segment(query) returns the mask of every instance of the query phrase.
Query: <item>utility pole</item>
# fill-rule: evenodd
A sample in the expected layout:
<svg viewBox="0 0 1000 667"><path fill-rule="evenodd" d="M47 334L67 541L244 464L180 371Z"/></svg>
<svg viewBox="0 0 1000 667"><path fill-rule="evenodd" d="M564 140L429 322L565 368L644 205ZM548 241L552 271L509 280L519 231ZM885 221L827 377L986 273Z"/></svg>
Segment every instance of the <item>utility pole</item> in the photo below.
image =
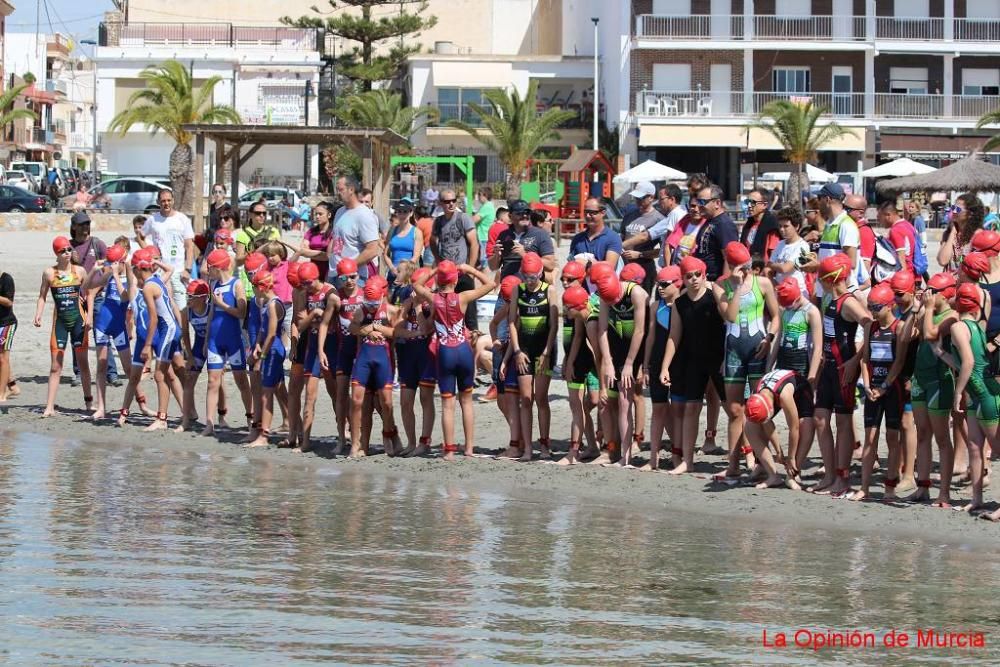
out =
<svg viewBox="0 0 1000 667"><path fill-rule="evenodd" d="M307 196L310 192L309 186L310 176L310 145L304 144L303 181L303 191ZM305 126L309 127L309 108L310 98L312 94L312 80L308 78L305 82L304 101L304 116Z"/></svg>
<svg viewBox="0 0 1000 667"><path fill-rule="evenodd" d="M593 65L594 67L593 80L594 91L593 96L593 149L598 151L598 139L599 123L598 119L599 109L599 52L598 48L599 32L598 28L599 22L599 17L592 17L591 19L594 25L594 56Z"/></svg>

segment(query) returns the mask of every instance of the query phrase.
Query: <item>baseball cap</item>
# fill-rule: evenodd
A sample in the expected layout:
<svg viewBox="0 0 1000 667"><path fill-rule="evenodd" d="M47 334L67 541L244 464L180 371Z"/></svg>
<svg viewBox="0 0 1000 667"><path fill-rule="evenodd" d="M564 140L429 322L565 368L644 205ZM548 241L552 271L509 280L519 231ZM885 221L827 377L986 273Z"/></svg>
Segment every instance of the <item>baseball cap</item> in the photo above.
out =
<svg viewBox="0 0 1000 667"><path fill-rule="evenodd" d="M629 196L639 199L649 196L655 196L656 190L652 183L648 181L643 181L636 184L635 188L629 193Z"/></svg>
<svg viewBox="0 0 1000 667"><path fill-rule="evenodd" d="M91 219L87 213L83 211L79 211L71 217L71 225L91 224Z"/></svg>
<svg viewBox="0 0 1000 667"><path fill-rule="evenodd" d="M818 194L819 198L825 196L838 200L843 200L845 193L842 187L837 183L827 183L823 185Z"/></svg>
<svg viewBox="0 0 1000 667"><path fill-rule="evenodd" d="M517 213L522 214L526 214L530 213L530 205L524 200L518 199L510 202L508 208L509 212L513 214Z"/></svg>

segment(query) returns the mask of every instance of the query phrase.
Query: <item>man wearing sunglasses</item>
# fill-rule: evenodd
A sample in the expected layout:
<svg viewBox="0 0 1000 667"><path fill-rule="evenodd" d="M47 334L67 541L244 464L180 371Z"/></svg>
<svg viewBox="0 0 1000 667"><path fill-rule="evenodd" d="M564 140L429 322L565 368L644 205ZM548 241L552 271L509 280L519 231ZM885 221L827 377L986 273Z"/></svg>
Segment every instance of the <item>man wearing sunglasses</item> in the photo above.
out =
<svg viewBox="0 0 1000 667"><path fill-rule="evenodd" d="M821 215L827 222L823 229L816 258L801 265L802 270L814 273L818 271L821 260L841 252L847 255L854 267L847 279L848 291L855 289L857 285L858 250L860 237L857 225L845 208L845 194L843 189L838 183L826 183L817 195ZM815 286L817 303L822 298L826 290L821 280L817 280Z"/></svg>
<svg viewBox="0 0 1000 667"><path fill-rule="evenodd" d="M453 261L458 267L465 263L474 267L478 265L480 247L476 227L471 217L459 209L456 191L450 189L440 191L439 202L444 212L435 219L429 244L437 263L446 260ZM465 325L471 330L478 330L477 304L472 301L465 310ZM454 292L461 293L475 288L475 281L471 275L460 272Z"/></svg>
<svg viewBox="0 0 1000 667"><path fill-rule="evenodd" d="M870 286L869 281L876 248L876 235L869 223L867 216L868 202L864 196L857 194L853 194L845 198L845 210L857 226L859 237L859 258L855 265L856 271L856 281L858 289L865 289Z"/></svg>
<svg viewBox="0 0 1000 667"><path fill-rule="evenodd" d="M501 278L518 274L521 269L521 259L527 252L534 252L540 256L543 263L544 271L549 272L555 269L555 251L550 235L540 228L531 225L530 206L523 200L516 200L510 203L509 212L511 223L510 227L500 234L495 245L493 254L489 259L489 269L501 271Z"/></svg>
<svg viewBox="0 0 1000 667"><path fill-rule="evenodd" d="M729 270L724 257L724 249L730 242L739 240L739 234L735 224L726 210L723 191L718 185L709 185L699 191L696 202L707 221L699 233L693 255L705 263L707 280L713 282Z"/></svg>
<svg viewBox="0 0 1000 667"><path fill-rule="evenodd" d="M173 269L171 280L172 297L179 310L183 310L187 304L186 283L190 281L195 252L194 233L191 221L185 214L174 209L174 195L171 189L162 189L158 194L159 211L148 217L142 231L143 236L158 248L163 261Z"/></svg>
<svg viewBox="0 0 1000 667"><path fill-rule="evenodd" d="M622 244L621 237L606 227L605 222L605 210L600 200L596 198L588 198L584 205L584 230L574 235L571 241L569 255L587 266L590 262L605 261L615 267L622 252Z"/></svg>
<svg viewBox="0 0 1000 667"><path fill-rule="evenodd" d="M770 261L771 254L780 241L777 221L773 213L769 210L768 205L770 194L765 188L759 187L750 191L746 204L746 221L741 232L741 243L748 247L753 257L762 257L766 263Z"/></svg>
<svg viewBox="0 0 1000 667"><path fill-rule="evenodd" d="M645 273L642 285L647 294L651 291L656 271L655 260L659 253L658 249L660 233L654 241L651 230L657 229L664 217L655 207L656 199L656 189L650 182L644 181L637 184L634 190L629 193L635 201L637 208L624 215L622 222L622 256L626 263L635 263L642 267Z"/></svg>

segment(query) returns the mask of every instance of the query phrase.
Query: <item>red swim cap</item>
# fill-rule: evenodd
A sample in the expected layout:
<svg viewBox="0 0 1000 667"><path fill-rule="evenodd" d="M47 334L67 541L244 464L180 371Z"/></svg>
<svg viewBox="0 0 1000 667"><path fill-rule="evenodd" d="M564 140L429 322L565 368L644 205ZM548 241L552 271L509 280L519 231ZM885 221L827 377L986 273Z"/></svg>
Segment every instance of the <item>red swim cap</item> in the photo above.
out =
<svg viewBox="0 0 1000 667"><path fill-rule="evenodd" d="M657 282L668 282L678 286L682 281L681 270L677 265L670 265L662 268L658 271L656 278Z"/></svg>
<svg viewBox="0 0 1000 667"><path fill-rule="evenodd" d="M771 416L771 406L765 397L761 394L755 393L748 398L745 404L744 413L747 419L754 423L762 423L768 420Z"/></svg>
<svg viewBox="0 0 1000 667"><path fill-rule="evenodd" d="M955 294L957 281L954 274L950 272L942 272L930 277L928 283L928 287L933 290L942 294L947 299L953 298Z"/></svg>
<svg viewBox="0 0 1000 667"><path fill-rule="evenodd" d="M262 290L265 291L274 286L274 276L272 272L266 269L259 269L254 275L252 282L253 286Z"/></svg>
<svg viewBox="0 0 1000 667"><path fill-rule="evenodd" d="M611 304L617 303L621 298L623 290L621 282L617 276L612 275L602 278L597 284L597 292L600 298L604 301Z"/></svg>
<svg viewBox="0 0 1000 667"><path fill-rule="evenodd" d="M298 272L298 276L300 287L305 287L309 283L319 278L319 268L312 262L303 262L299 267Z"/></svg>
<svg viewBox="0 0 1000 667"><path fill-rule="evenodd" d="M707 266L702 260L691 255L688 255L681 260L679 264L680 269L683 277L692 272L701 272L705 276L707 270Z"/></svg>
<svg viewBox="0 0 1000 667"><path fill-rule="evenodd" d="M370 301L381 300L384 294L384 288L380 281L370 280L365 285L363 291L363 296L365 300Z"/></svg>
<svg viewBox="0 0 1000 667"><path fill-rule="evenodd" d="M726 245L724 252L727 263L733 268L743 266L751 261L751 255L749 249L744 245L737 241L732 241Z"/></svg>
<svg viewBox="0 0 1000 667"><path fill-rule="evenodd" d="M244 262L244 268L246 272L251 273L255 272L268 265L267 257L262 253L258 252L254 252L247 255Z"/></svg>
<svg viewBox="0 0 1000 667"><path fill-rule="evenodd" d="M533 275L542 273L543 269L543 264L540 256L534 252L528 252L521 258L521 273L524 275Z"/></svg>
<svg viewBox="0 0 1000 667"><path fill-rule="evenodd" d="M336 272L338 277L348 275L358 274L358 267L356 261L350 258L343 258L336 264Z"/></svg>
<svg viewBox="0 0 1000 667"><path fill-rule="evenodd" d="M72 249L72 245L69 238L63 236L59 236L52 240L52 249L54 254L58 255L62 251L66 249Z"/></svg>
<svg viewBox="0 0 1000 667"><path fill-rule="evenodd" d="M955 309L962 313L979 311L982 307L979 287L973 283L964 283L958 286L954 300Z"/></svg>
<svg viewBox="0 0 1000 667"><path fill-rule="evenodd" d="M992 257L997 255L1000 250L1000 235L996 231L984 229L979 229L973 235L971 241L971 245L974 250L983 252Z"/></svg>
<svg viewBox="0 0 1000 667"><path fill-rule="evenodd" d="M583 310L587 308L589 304L589 292L581 286L575 285L566 289L563 295L563 306L577 310Z"/></svg>
<svg viewBox="0 0 1000 667"><path fill-rule="evenodd" d="M214 237L214 243L222 242L228 245L232 245L234 241L232 233L229 229L225 228L216 230Z"/></svg>
<svg viewBox="0 0 1000 667"><path fill-rule="evenodd" d="M520 278L516 275L509 275L501 280L500 291L500 296L509 303L512 299L513 293L517 289L521 282Z"/></svg>
<svg viewBox="0 0 1000 667"><path fill-rule="evenodd" d="M883 306L893 304L895 295L893 288L884 281L875 285L869 292L867 299L869 305L881 305Z"/></svg>
<svg viewBox="0 0 1000 667"><path fill-rule="evenodd" d="M845 253L838 253L821 260L819 268L819 277L821 281L831 283L846 281L852 268L852 264L850 259Z"/></svg>
<svg viewBox="0 0 1000 667"><path fill-rule="evenodd" d="M619 274L620 280L636 283L641 283L646 278L645 270L637 263L633 262L625 265Z"/></svg>
<svg viewBox="0 0 1000 667"><path fill-rule="evenodd" d="M791 307L801 296L801 289L798 281L794 278L789 277L785 279L777 285L776 290L777 297L780 305L785 308Z"/></svg>
<svg viewBox="0 0 1000 667"><path fill-rule="evenodd" d="M188 283L186 288L186 292L189 297L196 297L207 296L210 292L210 288L207 282L199 279L195 279Z"/></svg>
<svg viewBox="0 0 1000 667"><path fill-rule="evenodd" d="M229 253L224 249L214 249L207 256L207 262L210 267L222 270L230 268L231 260Z"/></svg>
<svg viewBox="0 0 1000 667"><path fill-rule="evenodd" d="M417 283L422 278L426 275L430 275L433 271L427 267L420 267L414 271L411 275L410 279L411 283Z"/></svg>
<svg viewBox="0 0 1000 667"><path fill-rule="evenodd" d="M561 274L562 278L577 280L582 280L586 275L586 268L582 263L575 261L569 261L563 268Z"/></svg>
<svg viewBox="0 0 1000 667"><path fill-rule="evenodd" d="M895 292L903 292L913 294L915 290L916 280L916 275L911 271L907 270L903 270L895 273L891 278L889 282L891 289Z"/></svg>
<svg viewBox="0 0 1000 667"><path fill-rule="evenodd" d="M591 264L589 271L589 277L591 281L595 283L602 279L605 276L615 274L614 268L608 262L600 261Z"/></svg>
<svg viewBox="0 0 1000 667"><path fill-rule="evenodd" d="M138 269L143 269L147 270L153 268L151 246L147 246L138 250L132 255L131 262L133 268Z"/></svg>
<svg viewBox="0 0 1000 667"><path fill-rule="evenodd" d="M454 262L448 260L444 260L437 265L437 274L436 278L438 285L447 285L456 283L458 278L458 269Z"/></svg>
<svg viewBox="0 0 1000 667"><path fill-rule="evenodd" d="M977 281L990 272L990 263L986 254L982 252L972 252L965 256L961 267L963 272L969 277Z"/></svg>
<svg viewBox="0 0 1000 667"><path fill-rule="evenodd" d="M295 262L289 262L287 273L287 280L290 286L294 289L300 288L299 270L302 263L297 261Z"/></svg>
<svg viewBox="0 0 1000 667"><path fill-rule="evenodd" d="M125 258L127 253L125 249L119 245L113 244L107 248L106 259L111 262L118 262Z"/></svg>

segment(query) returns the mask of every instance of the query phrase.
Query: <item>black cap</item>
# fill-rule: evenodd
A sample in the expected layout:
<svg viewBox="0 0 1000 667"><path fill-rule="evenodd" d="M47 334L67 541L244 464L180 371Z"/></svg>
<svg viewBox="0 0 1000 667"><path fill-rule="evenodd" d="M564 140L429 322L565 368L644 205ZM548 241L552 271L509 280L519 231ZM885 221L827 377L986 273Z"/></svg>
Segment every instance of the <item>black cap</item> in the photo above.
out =
<svg viewBox="0 0 1000 667"><path fill-rule="evenodd" d="M531 210L529 204L524 200L518 199L509 202L508 210L513 214L529 214Z"/></svg>
<svg viewBox="0 0 1000 667"><path fill-rule="evenodd" d="M826 196L839 201L844 199L845 193L842 187L837 183L828 183L823 185L817 196Z"/></svg>
<svg viewBox="0 0 1000 667"><path fill-rule="evenodd" d="M73 215L71 219L71 225L91 224L91 219L87 213L83 211L79 211Z"/></svg>
<svg viewBox="0 0 1000 667"><path fill-rule="evenodd" d="M395 212L400 213L407 213L413 211L414 207L412 202L407 199L402 199L396 203L394 208Z"/></svg>

